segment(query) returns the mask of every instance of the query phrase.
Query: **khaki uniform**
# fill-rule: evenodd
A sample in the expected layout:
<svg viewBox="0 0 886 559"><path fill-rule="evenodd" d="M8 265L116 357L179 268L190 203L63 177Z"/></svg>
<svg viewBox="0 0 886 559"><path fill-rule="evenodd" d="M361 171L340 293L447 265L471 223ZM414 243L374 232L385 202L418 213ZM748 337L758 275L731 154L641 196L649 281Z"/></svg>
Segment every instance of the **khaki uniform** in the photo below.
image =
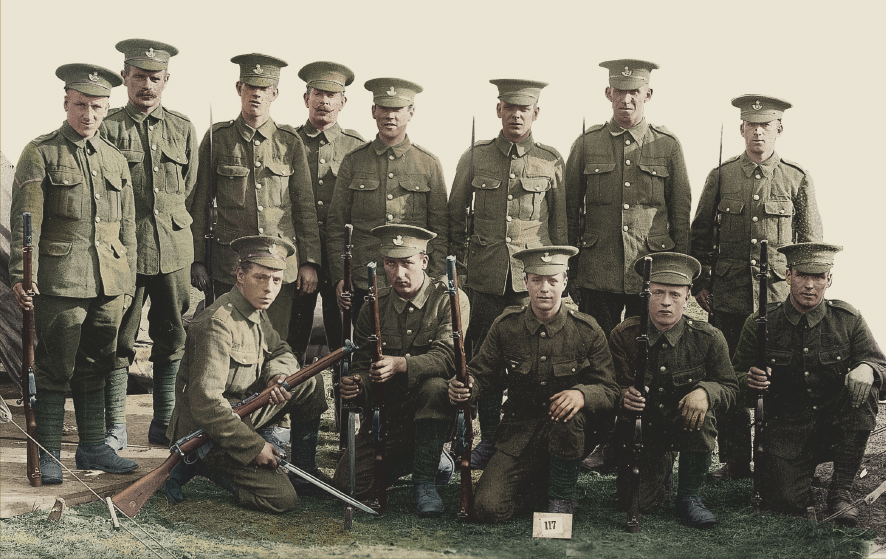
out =
<svg viewBox="0 0 886 559"><path fill-rule="evenodd" d="M26 146L19 160L12 190L12 229L9 270L11 286L22 281L22 211L32 212L33 222L33 280L41 292L35 300L35 329L39 340L35 356L37 388L45 390L65 391L72 387L79 390L90 391L104 387L105 375L113 369L117 332L123 312L123 295L134 295L135 288L136 254L135 212L130 174L125 160L118 150L98 135L85 140L66 121L59 130L39 137Z"/></svg>
<svg viewBox="0 0 886 559"><path fill-rule="evenodd" d="M390 147L377 138L348 154L341 163L327 223L327 254L333 255L340 254L343 247L344 224L353 224L353 285L360 289L367 290L366 264L379 259L379 240L369 232L379 225L404 224L421 227L438 234L428 245L429 266L427 272L431 277L440 278L445 272L445 262L448 239L446 217L446 191L441 164L438 158L423 148L411 142L408 137L400 144ZM341 258L330 258L328 262L333 286L343 279L343 267ZM385 274L378 274L379 286L386 285Z"/></svg>
<svg viewBox="0 0 886 559"><path fill-rule="evenodd" d="M415 422L422 420L451 421L455 411L448 401L447 383L455 371L450 302L446 285L425 275L424 282L418 293L408 301L402 298L391 288L380 289L378 299L383 355L405 357L407 361L407 373L397 375L385 384L385 410L386 464L390 482L413 472L415 445L423 441L415 441ZM366 412L366 418L372 419L373 386L369 374L372 357L372 347L368 338L372 333L371 306L364 305L358 319L355 332L355 342L361 349L354 354L351 370L360 374L364 390L357 399ZM375 451L375 443L368 421L356 438L356 497L364 501L374 494L373 458ZM349 475L347 455L341 457L334 478L336 487L347 492ZM462 320L467 321L470 311L466 296L460 292L459 300ZM441 447L433 450L438 457Z"/></svg>
<svg viewBox="0 0 886 559"><path fill-rule="evenodd" d="M886 358L874 339L862 315L847 302L824 299L820 305L805 315L796 310L788 297L787 301L769 304L767 308L767 364L772 370L769 387L764 395L766 426L764 431L765 469L764 501L773 508L801 512L812 502L811 486L816 466L821 462L834 461L834 470L828 494L829 502L840 499L851 502L850 493L853 481L862 459L869 434L876 424L878 395L886 381ZM755 312L746 320L733 364L748 405L757 398L747 388L747 374L751 366L757 366L757 333ZM861 363L866 363L874 369L874 388L859 408L853 408L845 384L845 376Z"/></svg>
<svg viewBox="0 0 886 559"><path fill-rule="evenodd" d="M189 328L185 352L176 379L176 403L167 434L174 441L200 428L212 437L215 445L203 460L211 467L230 479L239 488L238 497L241 503L254 508L278 512L293 509L297 501L295 492L287 476L279 471L250 464L264 447L265 441L255 430L274 423L284 413L291 413L295 423L309 421L327 409L322 377L317 375L292 390L294 396L288 402L262 408L242 419L230 408L237 402L266 388L269 380L276 375L292 375L299 367L290 349L273 328L265 312L255 309L235 287L194 319Z"/></svg>
<svg viewBox="0 0 886 559"><path fill-rule="evenodd" d="M736 404L739 390L722 333L707 323L688 319L684 316L669 330L661 332L649 321L649 351L644 383L649 389L643 417L643 449L641 468L640 507L644 512L655 508L664 498L664 481L671 469L677 452L712 452L715 446L717 435L717 418ZM634 384L640 317L630 317L611 332L609 345L616 371L616 379L622 392L618 407L621 416L618 447L621 453L617 482L618 505L625 510L629 503L631 437L634 425L622 407L623 394ZM685 431L679 405L681 399L697 388L702 388L708 395L709 408L700 431Z"/></svg>
<svg viewBox="0 0 886 559"><path fill-rule="evenodd" d="M580 459L596 440L596 432L606 426L598 419L611 415L618 392L605 335L592 318L564 306L553 320L542 324L528 307L509 307L493 324L481 348L469 365L469 374L473 377L472 402L486 393L507 386L508 399L503 406L504 416L495 436L495 453L483 472L475 493L477 518L484 522L501 522L533 504L535 498L544 498L547 494L547 470L550 456L566 459ZM576 389L584 395L585 407L565 424L549 420L550 397L566 389Z"/></svg>
<svg viewBox="0 0 886 559"><path fill-rule="evenodd" d="M286 238L297 247L296 253L288 258L283 288L268 313L275 328L285 337L288 327L294 290L291 285L297 278L299 266L309 263L319 266L321 261L316 212L310 187L311 181L304 146L293 127L278 124L271 118L255 131L248 126L241 115L235 120L214 124L211 158L208 132L200 146L200 167L191 205L195 260L200 262L204 258L207 227L205 209L210 193L210 177L215 180L218 208L213 263L203 263L210 267L213 280L223 289L234 284L238 255L229 246L231 241L239 237L258 234Z"/></svg>

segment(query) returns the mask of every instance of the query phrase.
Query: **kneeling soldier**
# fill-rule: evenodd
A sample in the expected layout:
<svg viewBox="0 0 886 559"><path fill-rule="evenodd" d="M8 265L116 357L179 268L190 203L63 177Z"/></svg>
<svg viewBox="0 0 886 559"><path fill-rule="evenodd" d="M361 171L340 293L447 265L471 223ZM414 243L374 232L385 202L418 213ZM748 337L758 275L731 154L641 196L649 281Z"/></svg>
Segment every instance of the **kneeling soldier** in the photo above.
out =
<svg viewBox="0 0 886 559"><path fill-rule="evenodd" d="M644 384L648 387L645 399L633 386L636 368L637 340L640 317L628 318L614 329L609 340L618 383L622 390L619 408L622 416L635 412L643 412L643 449L640 464L640 510L647 513L669 500L674 462L678 452L681 458L676 507L678 515L689 525L696 528L708 528L716 522L714 515L702 503L701 494L717 435L716 418L736 403L738 383L730 362L725 338L719 330L704 322L692 320L682 315L689 299L692 280L698 277L702 267L694 258L678 253L654 253L651 273L649 309L649 350ZM617 494L619 508L627 510L629 502L631 467L626 458L618 461ZM619 436L624 458L628 456L633 423L620 420ZM635 272L642 274L643 258L635 262Z"/></svg>
<svg viewBox="0 0 886 559"><path fill-rule="evenodd" d="M453 413L446 396L446 380L454 375L454 356L450 304L446 284L431 279L426 272L429 260L427 245L437 234L421 228L407 225L385 225L372 229L372 234L379 239L385 273L391 287L380 289L378 296L379 317L384 354L380 361L371 364L371 344L367 341L372 332L372 309L369 304L362 307L356 324L355 342L361 349L354 354L352 369L361 373L343 378L340 385L342 399L349 400L365 395L366 401L372 403L372 382L385 383L386 420L385 425L387 472L390 481L411 473L418 516L438 516L444 512L443 503L436 490L435 479L441 460L441 454ZM370 429L364 428L356 439L356 498L368 500L375 490L373 472L375 442ZM343 490L347 488L349 475L347 454L340 459L334 478L334 485ZM461 317L466 324L469 317L469 303L464 293L460 293ZM454 466L448 458L450 472Z"/></svg>
<svg viewBox="0 0 886 559"><path fill-rule="evenodd" d="M504 416L495 436L495 451L478 483L475 495L475 513L479 521L492 523L505 521L548 496L548 512L572 513L580 459L599 441L607 417L611 414L618 392L605 334L593 318L563 306L562 298L567 282L567 260L578 251L570 246L548 246L519 251L513 256L522 261L530 302L528 306L509 307L493 323L480 349L469 365L469 387L454 378L449 383L449 397L453 402L474 401L495 390L508 388L508 401L503 405Z"/></svg>

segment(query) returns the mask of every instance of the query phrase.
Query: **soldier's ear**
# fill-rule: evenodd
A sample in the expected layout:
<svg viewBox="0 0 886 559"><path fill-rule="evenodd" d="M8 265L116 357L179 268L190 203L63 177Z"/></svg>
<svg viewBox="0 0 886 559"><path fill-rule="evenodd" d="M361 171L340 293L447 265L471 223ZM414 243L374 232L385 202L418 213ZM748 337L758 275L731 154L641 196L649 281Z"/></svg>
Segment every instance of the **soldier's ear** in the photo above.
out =
<svg viewBox="0 0 886 559"><path fill-rule="evenodd" d="M612 96L612 88L607 86L605 89L604 93L606 98L611 102L613 101Z"/></svg>
<svg viewBox="0 0 886 559"><path fill-rule="evenodd" d="M237 81L235 85L235 87L238 95L239 97L242 93L241 94L243 82Z"/></svg>
<svg viewBox="0 0 886 559"><path fill-rule="evenodd" d="M650 87L649 87L646 94L644 102L647 101L651 100L651 99L653 95L653 89Z"/></svg>
<svg viewBox="0 0 886 559"><path fill-rule="evenodd" d="M502 103L500 102L499 101L496 105L496 113L498 118L502 118Z"/></svg>

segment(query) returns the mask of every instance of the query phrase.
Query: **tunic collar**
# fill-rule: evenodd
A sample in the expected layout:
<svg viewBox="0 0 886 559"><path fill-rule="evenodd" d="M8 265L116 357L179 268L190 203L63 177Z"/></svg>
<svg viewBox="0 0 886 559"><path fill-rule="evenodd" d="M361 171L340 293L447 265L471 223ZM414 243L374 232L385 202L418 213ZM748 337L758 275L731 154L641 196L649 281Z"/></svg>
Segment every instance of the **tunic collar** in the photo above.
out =
<svg viewBox="0 0 886 559"><path fill-rule="evenodd" d="M569 310L561 303L560 309L555 317L550 321L545 323L540 321L535 315L529 303L524 310L524 322L527 329L531 335L535 336L543 326L550 337L555 336L565 325Z"/></svg>
<svg viewBox="0 0 886 559"><path fill-rule="evenodd" d="M91 138L87 139L82 136L65 120L60 130L63 136L70 142L74 144L79 148L84 148L88 145L94 149L97 149L95 143L100 134L97 132Z"/></svg>
<svg viewBox="0 0 886 559"><path fill-rule="evenodd" d="M401 315L410 303L418 309L422 309L430 295L431 283L430 278L424 272L423 284L417 293L411 299L405 299L399 296L393 287L390 288L394 306L397 313Z"/></svg>
<svg viewBox="0 0 886 559"><path fill-rule="evenodd" d="M145 113L135 107L130 100L126 105L124 109L128 116L136 123L140 123L149 117L158 120L163 120L165 117L165 112L161 104L149 113Z"/></svg>
<svg viewBox="0 0 886 559"><path fill-rule="evenodd" d="M775 152L767 159L760 164L757 164L748 157L747 152L743 152L740 157L741 167L746 177L750 177L757 168L759 168L765 177L770 178L772 175L775 168L780 162L780 156Z"/></svg>
<svg viewBox="0 0 886 559"><path fill-rule="evenodd" d="M256 133L267 139L271 138L276 129L276 124L270 116L267 121L255 130L246 123L241 114L235 121L235 125L238 131L245 141L251 141Z"/></svg>
<svg viewBox="0 0 886 559"><path fill-rule="evenodd" d="M389 146L382 141L377 134L376 137L372 142L372 147L376 154L379 156L383 155L386 151L391 150L397 158L406 153L412 146L410 139L407 135L402 142L393 146Z"/></svg>
<svg viewBox="0 0 886 559"><path fill-rule="evenodd" d="M503 131L500 132L495 141L496 145L501 152L506 156L510 155L511 150L511 146L515 146L518 157L521 157L531 150L535 145L531 133L523 140L515 144L510 141L504 136Z"/></svg>
<svg viewBox="0 0 886 559"><path fill-rule="evenodd" d="M663 332L659 330L654 324L650 318L649 321L649 345L654 346L663 337L670 343L672 347L676 347L685 329L687 320L685 316L681 316L680 320L671 328Z"/></svg>
<svg viewBox="0 0 886 559"><path fill-rule="evenodd" d="M259 324L261 319L261 310L255 308L242 294L238 288L234 286L229 293L230 295L230 301L240 314L241 314L248 320L256 324Z"/></svg>
<svg viewBox="0 0 886 559"><path fill-rule="evenodd" d="M634 139L637 143L642 145L643 140L648 130L649 126L648 122L644 118L634 126L629 129L624 129L617 123L613 117L608 124L609 133L614 137L622 135L624 132L628 132Z"/></svg>
<svg viewBox="0 0 886 559"><path fill-rule="evenodd" d="M805 314L798 311L794 306L790 299L790 293L783 304L786 317L793 326L797 326L805 315L809 328L815 327L824 317L827 311L828 300L822 299L821 303L815 309Z"/></svg>
<svg viewBox="0 0 886 559"><path fill-rule="evenodd" d="M330 143L334 143L342 134L340 125L336 122L333 126L323 131L319 131L308 119L304 127L304 131L308 137L315 138L321 135L325 136L325 139Z"/></svg>

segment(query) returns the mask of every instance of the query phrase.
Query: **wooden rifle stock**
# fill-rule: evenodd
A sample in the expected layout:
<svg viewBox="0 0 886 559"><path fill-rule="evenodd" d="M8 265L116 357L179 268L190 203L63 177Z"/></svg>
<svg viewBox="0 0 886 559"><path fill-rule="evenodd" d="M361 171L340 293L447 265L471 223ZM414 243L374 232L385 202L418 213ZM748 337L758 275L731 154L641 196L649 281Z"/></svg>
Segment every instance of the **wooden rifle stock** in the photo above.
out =
<svg viewBox="0 0 886 559"><path fill-rule="evenodd" d="M376 450L374 460L374 473L375 495L374 500L368 505L382 515L387 505L387 479L385 430L386 432L385 395L385 383L373 382L373 413L372 430L376 443ZM368 285L369 291L366 300L370 306L372 321L372 334L367 338L372 344L372 364L383 359L379 310L377 295L378 288L375 262L370 262L367 266Z"/></svg>
<svg viewBox="0 0 886 559"><path fill-rule="evenodd" d="M647 365L649 340L648 333L650 289L650 281L652 257L646 256L643 263L643 287L640 295L642 302L639 331L637 338L637 354L635 370L634 388L639 392L642 397L646 398L645 375ZM642 412L635 412L633 416L634 427L632 437L629 506L627 517L627 532L636 534L640 529L639 495L640 489L640 460L642 452Z"/></svg>
<svg viewBox="0 0 886 559"><path fill-rule="evenodd" d="M205 236L204 266L209 279L207 290L204 294L205 300L204 309L214 303L215 299L213 276L212 277L213 254L215 239L215 230L217 215L217 199L216 180L215 176L216 172L213 162L213 125L212 110L210 105L209 146L210 150L209 167L210 165L209 177L209 195L206 207L206 224L207 230Z"/></svg>
<svg viewBox="0 0 886 559"><path fill-rule="evenodd" d="M343 454L347 447L348 432L345 418L348 412L344 410L344 406L337 388L342 378L350 374L350 358L345 355L333 380L334 388L334 403L335 423L339 431L339 455ZM343 260L343 287L341 297L349 301L352 296L352 244L353 224L344 224L344 235L343 252L341 256ZM343 345L352 338L352 312L350 307L342 310L341 344Z"/></svg>
<svg viewBox="0 0 886 559"><path fill-rule="evenodd" d="M461 482L460 504L457 516L459 520L472 520L474 516L474 499L471 463L471 455L474 439L470 402L466 401L459 405L457 415L463 418L465 431L461 455L459 459L459 467ZM468 385L467 365L464 344L464 336L462 326L456 266L456 260L454 256L447 256L447 262L448 292L450 300L450 306L455 358L455 373L458 380L466 386ZM458 421L456 421L456 438L458 435Z"/></svg>
<svg viewBox="0 0 886 559"><path fill-rule="evenodd" d="M26 430L28 436L27 445L26 476L31 486L39 488L42 484L42 475L39 463L39 454L36 440L36 419L32 405L36 404L34 373L34 312L33 307L23 311L22 334L22 376L21 381L22 397L25 416ZM33 284L33 271L32 216L31 212L22 212L23 242L22 248L23 276L22 288L27 295L34 297Z"/></svg>
<svg viewBox="0 0 886 559"><path fill-rule="evenodd" d="M193 454L211 439L210 435L200 429L180 439L173 444L170 455L160 466L125 489L112 498L113 503L130 518L134 518L148 500L168 479L174 467L186 457ZM357 349L352 343L348 342L344 346L303 368L286 378L284 382L289 391L303 383ZM232 411L242 418L263 407L268 404L270 395L275 385L251 396L232 406Z"/></svg>
<svg viewBox="0 0 886 559"><path fill-rule="evenodd" d="M764 390L757 390L754 423L754 440L751 464L754 476L751 504L754 514L762 511L762 486L765 467L765 459L762 439L765 427L764 404ZM768 293L768 241L763 239L760 243L760 271L758 275L758 315L756 319L757 335L757 366L765 372L767 368L767 315Z"/></svg>

